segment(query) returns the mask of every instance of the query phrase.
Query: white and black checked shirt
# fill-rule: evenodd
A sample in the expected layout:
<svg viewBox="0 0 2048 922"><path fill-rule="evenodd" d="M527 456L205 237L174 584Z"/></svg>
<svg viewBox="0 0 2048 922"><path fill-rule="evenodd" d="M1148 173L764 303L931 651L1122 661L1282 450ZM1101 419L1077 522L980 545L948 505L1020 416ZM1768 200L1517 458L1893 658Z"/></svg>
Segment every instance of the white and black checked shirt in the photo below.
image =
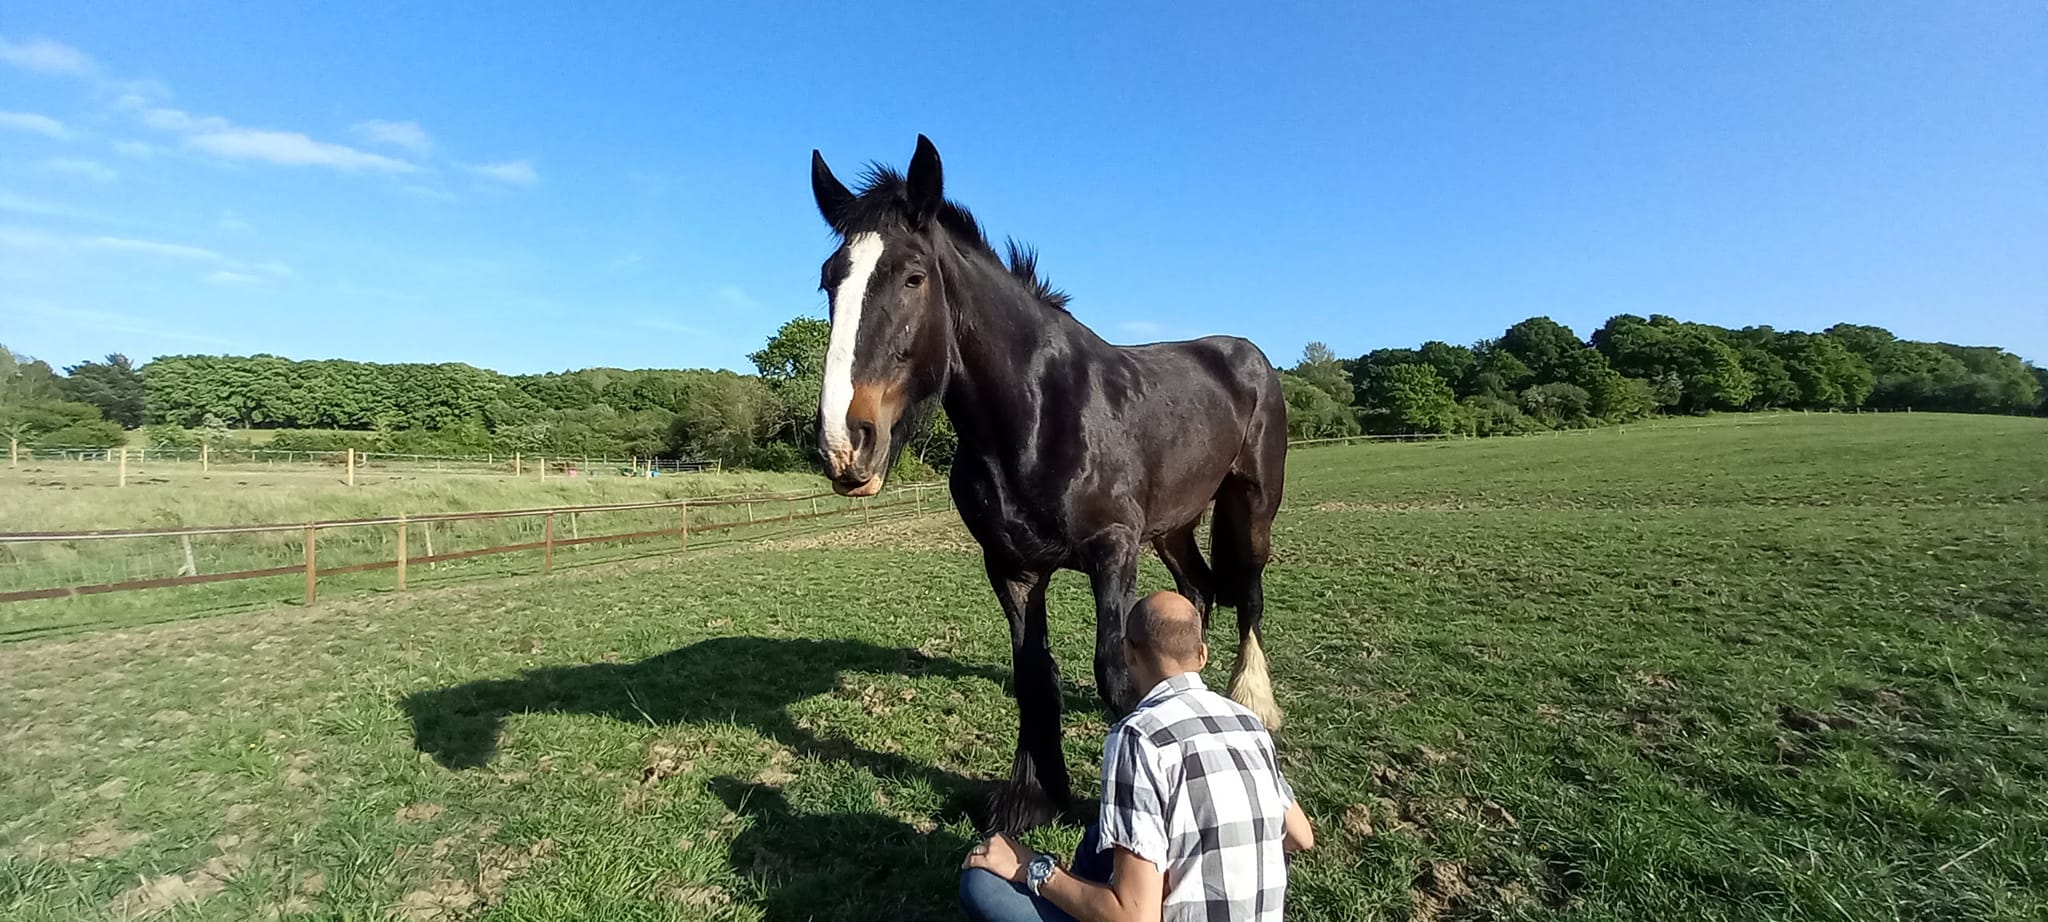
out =
<svg viewBox="0 0 2048 922"><path fill-rule="evenodd" d="M1207 688L1197 673L1189 672L1161 681L1109 733L1103 759L1100 848L1122 847L1160 867L1164 877L1164 922L1280 922L1283 914L1287 870L1283 846L1284 817L1295 796L1279 770L1270 736L1253 712Z"/></svg>

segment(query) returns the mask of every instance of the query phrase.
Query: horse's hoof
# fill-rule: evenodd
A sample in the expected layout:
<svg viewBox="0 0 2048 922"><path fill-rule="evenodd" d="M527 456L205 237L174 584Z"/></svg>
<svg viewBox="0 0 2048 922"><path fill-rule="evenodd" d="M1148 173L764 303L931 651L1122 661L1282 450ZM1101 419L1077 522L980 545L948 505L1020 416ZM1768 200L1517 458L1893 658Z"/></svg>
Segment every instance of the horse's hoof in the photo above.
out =
<svg viewBox="0 0 2048 922"><path fill-rule="evenodd" d="M1037 785L1020 785L1007 783L998 787L990 796L988 832L1021 833L1055 821L1062 815L1067 805L1055 802Z"/></svg>

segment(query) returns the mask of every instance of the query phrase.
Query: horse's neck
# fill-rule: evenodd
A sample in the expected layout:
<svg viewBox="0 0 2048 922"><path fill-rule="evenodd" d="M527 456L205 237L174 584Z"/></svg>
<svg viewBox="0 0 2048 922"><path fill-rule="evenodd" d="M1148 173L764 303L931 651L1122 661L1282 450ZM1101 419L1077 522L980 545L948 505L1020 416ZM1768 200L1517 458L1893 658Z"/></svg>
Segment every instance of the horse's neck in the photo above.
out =
<svg viewBox="0 0 2048 922"><path fill-rule="evenodd" d="M952 337L949 372L942 401L964 448L987 450L1006 457L1036 433L1041 421L1039 406L1045 392L1041 377L1050 374L1070 375L1084 372L1088 362L1112 348L1071 316L1041 304L991 258L963 256L952 269ZM1046 363L1038 358L1047 351L1061 355L1062 362Z"/></svg>

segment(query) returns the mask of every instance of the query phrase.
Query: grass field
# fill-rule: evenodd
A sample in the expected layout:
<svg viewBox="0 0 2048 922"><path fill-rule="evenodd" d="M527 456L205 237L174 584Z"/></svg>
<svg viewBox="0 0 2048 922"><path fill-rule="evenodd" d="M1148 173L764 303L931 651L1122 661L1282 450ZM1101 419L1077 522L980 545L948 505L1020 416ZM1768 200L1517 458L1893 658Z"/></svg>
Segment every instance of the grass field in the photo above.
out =
<svg viewBox="0 0 2048 922"><path fill-rule="evenodd" d="M1308 449L1295 454L1267 592L1284 765L1321 833L1321 846L1293 864L1291 919L2042 919L2048 905L2048 425L2039 420L1921 415L1794 418L1548 438ZM152 914L179 919L951 919L954 868L972 835L971 808L1008 766L1014 715L1005 691L1007 636L965 535L944 515L708 557L621 564L0 648L0 918L30 922ZM1087 686L1091 634L1084 580L1066 575L1053 592L1054 638L1069 679L1068 752L1085 791L1106 725ZM1040 847L1071 848L1080 831L1062 826L1033 834ZM1167 584L1155 562L1141 576L1149 589ZM1212 685L1230 668L1220 645Z"/></svg>

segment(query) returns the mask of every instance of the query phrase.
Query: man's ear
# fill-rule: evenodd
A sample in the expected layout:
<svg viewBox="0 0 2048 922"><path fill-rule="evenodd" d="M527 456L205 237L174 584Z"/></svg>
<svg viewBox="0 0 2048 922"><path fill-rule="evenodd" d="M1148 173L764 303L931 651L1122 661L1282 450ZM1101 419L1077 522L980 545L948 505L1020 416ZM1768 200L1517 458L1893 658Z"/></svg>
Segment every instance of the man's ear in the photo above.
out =
<svg viewBox="0 0 2048 922"><path fill-rule="evenodd" d="M1205 642L1201 642L1198 647L1196 668L1195 671L1200 671L1208 665L1210 652L1209 645Z"/></svg>

